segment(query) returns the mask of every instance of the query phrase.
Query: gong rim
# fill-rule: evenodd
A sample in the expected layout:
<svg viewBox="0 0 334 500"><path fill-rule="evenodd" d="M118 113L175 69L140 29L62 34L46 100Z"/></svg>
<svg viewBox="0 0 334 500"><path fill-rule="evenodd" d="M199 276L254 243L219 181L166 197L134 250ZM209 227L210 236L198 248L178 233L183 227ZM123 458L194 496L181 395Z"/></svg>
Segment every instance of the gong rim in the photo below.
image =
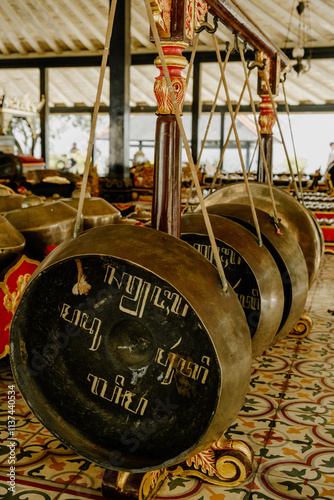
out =
<svg viewBox="0 0 334 500"><path fill-rule="evenodd" d="M104 199L99 197L88 197L84 199L82 211L83 221L83 229L85 230L99 226L117 223L121 217L120 211ZM79 205L79 198L69 198L67 199L62 199L63 202L77 210Z"/></svg>
<svg viewBox="0 0 334 500"><path fill-rule="evenodd" d="M259 309L258 323L254 325L252 308L250 300L244 300L245 304L243 308L250 328L253 357L259 356L271 343L276 335L282 319L283 311L283 288L279 271L275 261L268 249L264 245L259 246L257 239L251 231L226 217L210 214L210 221L216 241L220 252L222 243L226 245L225 250L229 255L232 250L238 257L232 257L234 263L238 258L241 266L231 265L227 257L223 263L227 279L229 280L228 269L232 266L231 279L242 278L251 289L251 281L258 291ZM200 237L206 237L207 243L211 247L208 239L206 227L202 214L193 214L181 216L181 238L191 244L187 236L196 234L197 238L191 238L192 242L200 241ZM232 281L230 283L234 290L238 292L238 282L236 289ZM248 296L238 295L240 300L249 298ZM220 253L222 260L224 254Z"/></svg>
<svg viewBox="0 0 334 500"><path fill-rule="evenodd" d="M23 235L26 241L26 250L35 258L39 260L43 260L46 247L51 246L58 245L67 239L70 239L73 235L75 221L77 211L73 208L61 201L50 202L18 209L12 211L5 214L6 219Z"/></svg>
<svg viewBox="0 0 334 500"><path fill-rule="evenodd" d="M0 229L1 241L0 246L1 250L0 255L0 272L8 263L9 265L11 259L24 250L26 242L24 237L4 216L0 215Z"/></svg>
<svg viewBox="0 0 334 500"><path fill-rule="evenodd" d="M147 273L153 273L165 280L181 293L194 310L213 346L214 351L219 359L219 374L221 382L215 411L203 435L188 449L159 463L136 466L116 466L98 455L102 451L91 441L88 447L83 447L83 439L78 439L75 447L71 442L70 434L63 436L64 422L59 422L57 414L53 414L53 421L58 423L57 430L49 429L71 448L101 466L127 471L138 472L155 469L194 455L220 436L225 429L234 419L239 411L248 388L251 365L251 348L247 325L240 305L231 289L223 293L216 269L203 257L188 245L178 239L152 229L133 226L114 226L110 225L89 230L69 242L65 242L57 248L46 258L33 275L23 296L13 319L11 337L11 357L14 375L23 394L33 411L37 413L36 405L42 407L44 403L34 401L33 376L28 373L27 354L24 347L28 342L29 330L22 331L25 320L20 311L29 307L29 302L33 300L33 287L54 268L56 270L66 262L73 263L76 257L83 259L91 257L95 259L104 255L121 260L125 265L132 264L139 266ZM216 321L212 316L212 309L218 306L237 311L235 319L229 313ZM190 256L195 255L196 269L190 269L186 287L179 270L187 266ZM218 292L208 294L204 288L204 282ZM161 249L166 257L165 262L161 263ZM238 373L232 375L236 362L238 367ZM231 330L235 331L235 336L231 340ZM220 361L221 353L224 353L224 359ZM46 427L51 428L44 417ZM169 250L166 256L166 244ZM43 397L47 397L45 388Z"/></svg>
<svg viewBox="0 0 334 500"><path fill-rule="evenodd" d="M309 278L309 287L311 286L320 267L322 251L321 250L321 239L309 212L298 200L282 189L272 186L273 193L276 205L278 216L281 220L295 236L301 248L306 262ZM208 196L205 200L206 206L224 203L234 203L249 204L249 200L244 182L238 182L221 188ZM255 207L271 214L273 213L273 209L268 186L267 184L255 182L249 184Z"/></svg>

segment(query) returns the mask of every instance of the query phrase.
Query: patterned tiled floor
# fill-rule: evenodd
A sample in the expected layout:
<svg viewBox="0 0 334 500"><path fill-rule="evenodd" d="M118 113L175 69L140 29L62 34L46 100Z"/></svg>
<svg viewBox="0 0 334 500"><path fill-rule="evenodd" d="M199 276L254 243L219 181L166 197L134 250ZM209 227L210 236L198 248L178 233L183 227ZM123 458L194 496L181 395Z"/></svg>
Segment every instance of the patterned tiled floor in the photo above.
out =
<svg viewBox="0 0 334 500"><path fill-rule="evenodd" d="M218 500L238 500L315 499L334 500L334 315L327 311L334 308L334 254L326 254L318 276L309 293L305 311L312 317L314 324L310 333L305 339L297 340L288 337L254 361L250 388L237 420L228 430L227 438L246 440L253 448L255 455L253 471L240 487L226 488L200 482L194 479L170 478L159 493L159 499ZM0 367L0 498L6 500L59 500L102 499L101 489L103 470L68 449L45 429L33 415L20 394L16 392L15 433L9 440L15 443L16 490L14 494L9 490L10 470L10 454L8 428L8 387L14 383L7 359L1 359Z"/></svg>

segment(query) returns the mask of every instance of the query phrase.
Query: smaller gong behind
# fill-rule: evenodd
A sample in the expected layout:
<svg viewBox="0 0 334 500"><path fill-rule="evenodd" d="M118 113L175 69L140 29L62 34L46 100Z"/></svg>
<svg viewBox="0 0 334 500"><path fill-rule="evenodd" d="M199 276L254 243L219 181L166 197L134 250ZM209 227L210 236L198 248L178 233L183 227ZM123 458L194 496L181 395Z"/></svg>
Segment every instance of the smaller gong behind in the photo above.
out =
<svg viewBox="0 0 334 500"><path fill-rule="evenodd" d="M317 229L315 226L309 211L295 198L287 192L274 186L272 188L277 210L278 216L281 220L295 236L301 248L306 262L309 278L309 287L312 284L318 271L322 257L321 240ZM249 200L244 181L226 186L208 196L205 200L206 206L227 203L240 203L249 205ZM255 183L250 183L250 188L256 208L260 209L270 214L274 213L267 183Z"/></svg>
<svg viewBox="0 0 334 500"><path fill-rule="evenodd" d="M67 239L70 239L73 235L76 216L76 210L61 201L48 202L44 203L43 199L37 196L29 196L23 200L22 205L20 209L12 210L4 215L7 219L17 230L21 232L26 241L26 251L31 254L34 259L41 260L45 257L45 251L48 246L53 246L58 245Z"/></svg>
<svg viewBox="0 0 334 500"><path fill-rule="evenodd" d="M304 310L308 292L308 274L305 260L303 254L294 234L286 225L281 222L279 226L282 234L278 235L272 219L269 214L262 210L256 209L259 224L264 245L268 248L276 262L280 272L284 291L284 307L283 316L279 330L274 338L273 343L277 342L283 338L293 329ZM209 213L226 217L242 225L251 231L256 235L256 231L250 206L242 204L218 204L207 207Z"/></svg>
<svg viewBox="0 0 334 500"><path fill-rule="evenodd" d="M253 357L260 355L272 342L277 333L282 320L284 301L283 285L278 268L274 259L265 245L259 246L256 236L249 230L237 223L225 217L220 217L216 215L210 215L210 220L215 237L221 261L228 281L236 293L243 308L250 331L252 342ZM181 238L195 248L215 265L215 261L202 213L181 216Z"/></svg>

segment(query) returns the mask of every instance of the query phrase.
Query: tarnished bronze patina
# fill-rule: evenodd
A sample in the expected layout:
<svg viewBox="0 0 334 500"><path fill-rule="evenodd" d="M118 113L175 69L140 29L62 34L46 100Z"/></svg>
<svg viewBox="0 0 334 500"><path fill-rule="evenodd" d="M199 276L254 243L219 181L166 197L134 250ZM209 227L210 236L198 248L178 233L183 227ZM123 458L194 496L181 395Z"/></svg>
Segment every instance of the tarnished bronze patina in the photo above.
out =
<svg viewBox="0 0 334 500"><path fill-rule="evenodd" d="M104 199L99 197L91 197L89 193L86 192L82 211L83 221L83 230L84 230L103 225L117 223L120 219L121 216L120 211ZM80 190L75 190L72 194L72 198L65 198L61 200L77 210L79 204Z"/></svg>
<svg viewBox="0 0 334 500"><path fill-rule="evenodd" d="M303 205L287 192L283 190L273 186L273 191L277 209L278 216L281 220L295 236L302 250L307 266L309 277L309 284L312 284L320 265L322 253L320 235L309 212ZM207 197L205 201L207 206L223 203L236 203L249 204L249 200L244 183L241 182L223 187ZM257 183L251 183L250 187L255 206L260 209L270 214L273 214L273 208L267 184Z"/></svg>
<svg viewBox="0 0 334 500"><path fill-rule="evenodd" d="M251 365L251 344L248 326L241 305L231 287L223 291L217 270L198 252L180 239L150 228L115 224L92 229L82 233L75 239L63 243L46 258L30 280L16 311L11 328L11 358L16 380L23 395L40 421L66 444L94 463L112 469L136 472L161 468L195 455L218 439L238 414L249 385ZM34 307L43 301L43 308Z"/></svg>
<svg viewBox="0 0 334 500"><path fill-rule="evenodd" d="M23 235L4 217L0 215L0 271L6 267L14 257L24 251L25 244L25 239Z"/></svg>
<svg viewBox="0 0 334 500"><path fill-rule="evenodd" d="M16 193L12 193L4 186L0 186L0 214L3 214L9 211L17 209L21 207L21 204L24 198L25 197L21 195Z"/></svg>
<svg viewBox="0 0 334 500"><path fill-rule="evenodd" d="M294 327L303 312L308 292L308 275L305 260L293 232L282 222L280 224L280 235L279 235L271 217L264 211L256 209L258 219L264 244L272 254L280 271L284 292L284 308L282 321L278 331L274 338L273 344L285 337ZM251 209L248 205L228 203L208 206L208 212L214 214L226 217L244 226L256 235Z"/></svg>
<svg viewBox="0 0 334 500"><path fill-rule="evenodd" d="M56 201L48 203L43 203L43 200L37 196L31 196L23 199L21 208L12 211L5 214L6 218L16 229L22 233L26 240L26 249L36 260L42 260L45 255L45 249L49 246L54 246L73 236L74 226L76 214L76 210L61 201Z"/></svg>
<svg viewBox="0 0 334 500"><path fill-rule="evenodd" d="M225 217L220 217L216 215L210 215L210 220L215 237L226 276L231 286L237 294L247 319L252 339L253 358L260 355L272 342L279 328L282 319L284 300L283 287L278 268L274 259L265 245L259 246L257 239L252 232L239 224ZM214 264L215 263L203 216L199 214L184 215L181 219L181 238L193 246ZM219 310L215 313L219 316Z"/></svg>

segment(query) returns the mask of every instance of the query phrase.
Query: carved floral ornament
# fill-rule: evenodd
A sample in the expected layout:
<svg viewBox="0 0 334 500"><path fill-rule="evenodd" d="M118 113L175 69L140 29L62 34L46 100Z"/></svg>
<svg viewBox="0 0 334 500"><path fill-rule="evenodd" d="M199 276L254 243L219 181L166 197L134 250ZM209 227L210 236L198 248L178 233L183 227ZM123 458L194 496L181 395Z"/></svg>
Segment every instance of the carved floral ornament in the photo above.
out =
<svg viewBox="0 0 334 500"><path fill-rule="evenodd" d="M185 94L185 79L181 73L188 63L187 59L182 55L182 51L186 47L185 43L181 42L167 45L163 45L163 49L167 66L176 100L180 110L181 109ZM174 114L174 109L165 77L163 71L160 58L156 58L155 64L160 71L160 75L156 78L154 86L154 91L158 106L157 114Z"/></svg>
<svg viewBox="0 0 334 500"><path fill-rule="evenodd" d="M280 59L278 55L276 59L269 58L264 52L260 51L258 54L258 61L265 62L264 69L259 70L258 81L258 94L261 98L261 101L259 105L260 110L259 123L261 131L261 134L272 134L272 130L276 122L276 119L267 85L267 83L269 84L273 97L278 96L279 89L280 69L281 71Z"/></svg>
<svg viewBox="0 0 334 500"><path fill-rule="evenodd" d="M172 36L171 30L172 8L172 0L150 0L150 4L159 35L163 38L168 38ZM194 29L202 23L208 10L208 6L205 0L186 0L185 25L185 34L188 39L192 40L194 33Z"/></svg>

